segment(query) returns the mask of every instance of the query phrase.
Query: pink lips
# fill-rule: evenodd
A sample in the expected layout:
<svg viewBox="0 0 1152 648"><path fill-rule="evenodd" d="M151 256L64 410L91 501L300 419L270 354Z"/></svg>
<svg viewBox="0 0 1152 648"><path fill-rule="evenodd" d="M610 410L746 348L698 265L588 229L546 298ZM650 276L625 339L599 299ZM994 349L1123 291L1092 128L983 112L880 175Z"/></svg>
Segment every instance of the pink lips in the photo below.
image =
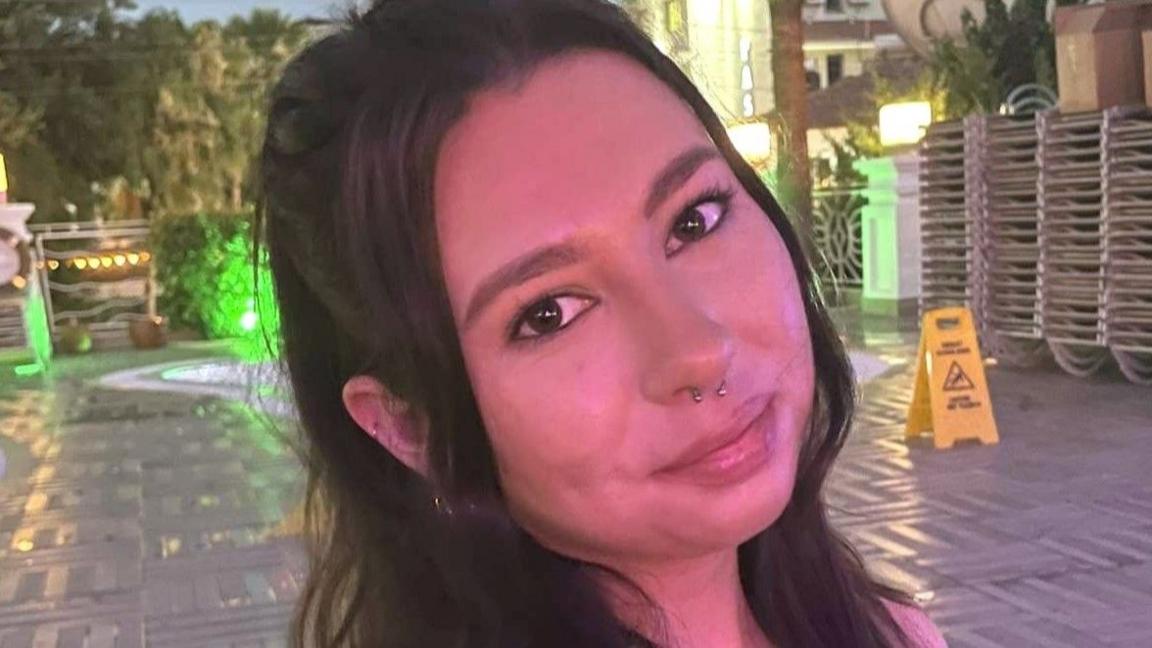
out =
<svg viewBox="0 0 1152 648"><path fill-rule="evenodd" d="M669 465L657 471L656 476L708 486L720 486L733 484L744 480L761 469L768 460L771 438L769 424L773 410L771 397L754 399L753 407L760 406L759 410L754 409L755 417L742 425L733 426L721 434L705 438L691 446Z"/></svg>

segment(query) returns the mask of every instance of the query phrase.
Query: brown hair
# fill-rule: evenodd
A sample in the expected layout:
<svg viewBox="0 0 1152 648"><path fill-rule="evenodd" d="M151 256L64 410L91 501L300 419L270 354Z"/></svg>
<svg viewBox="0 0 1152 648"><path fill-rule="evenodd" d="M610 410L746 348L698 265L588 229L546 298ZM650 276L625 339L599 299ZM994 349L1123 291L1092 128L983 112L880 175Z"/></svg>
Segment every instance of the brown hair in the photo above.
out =
<svg viewBox="0 0 1152 648"><path fill-rule="evenodd" d="M547 59L579 49L610 51L640 63L690 105L743 185L779 230L801 282L817 372L813 423L801 456L793 496L778 522L738 548L742 586L760 625L777 646L893 646L902 635L882 601L904 601L902 594L871 581L854 550L830 527L821 494L826 476L846 437L853 409L854 387L850 364L819 297L798 239L774 198L733 148L721 123L691 82L612 4L604 0L386 0L362 15L352 15L339 31L310 46L288 67L273 94L261 166L263 228L282 318L283 348L298 406L308 478L311 573L299 606L294 638L302 646L484 646L611 647L658 641L639 637L614 618L585 565L542 547L518 527L503 504L493 458L466 372L441 273L432 200L436 161L443 136L466 112L469 97L488 87L522 78ZM350 377L370 374L428 418L430 479L410 471L358 428L343 408L340 389ZM436 497L454 509L451 517L436 512Z"/></svg>

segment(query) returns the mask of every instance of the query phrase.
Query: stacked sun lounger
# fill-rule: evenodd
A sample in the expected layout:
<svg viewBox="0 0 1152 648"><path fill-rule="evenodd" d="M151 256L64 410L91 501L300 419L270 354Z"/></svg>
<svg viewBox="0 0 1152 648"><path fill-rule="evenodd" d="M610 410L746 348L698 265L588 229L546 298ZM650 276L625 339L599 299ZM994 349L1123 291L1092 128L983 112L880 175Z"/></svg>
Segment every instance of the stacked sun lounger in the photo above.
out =
<svg viewBox="0 0 1152 648"><path fill-rule="evenodd" d="M921 145L920 199L922 279L920 305L922 311L947 306L970 305L971 292L969 281L972 259L972 244L970 216L967 207L965 176L965 127L962 121L936 123L929 128Z"/></svg>
<svg viewBox="0 0 1152 648"><path fill-rule="evenodd" d="M1046 112L1040 116L1039 242L1040 246L1039 280L1040 328L1057 362L1073 375L1086 376L1098 370L1108 357L1104 336L1104 239L1102 229L1103 194L1101 173L1103 156L1103 113L1060 114Z"/></svg>
<svg viewBox="0 0 1152 648"><path fill-rule="evenodd" d="M975 206L974 229L976 233L974 293L978 302L973 308L981 330L982 342L994 356L1015 365L1031 365L1048 355L1040 327L1038 267L1039 258L1037 182L1039 178L1037 121L1034 115L1018 116L989 115L969 119L969 142L977 150L969 157L976 162L968 177L979 175L979 180L969 181L969 202Z"/></svg>
<svg viewBox="0 0 1152 648"><path fill-rule="evenodd" d="M1152 113L1145 109L1114 109L1105 114L1104 208L1103 219L1105 289L1104 294L1104 341L1124 374L1135 383L1152 384Z"/></svg>

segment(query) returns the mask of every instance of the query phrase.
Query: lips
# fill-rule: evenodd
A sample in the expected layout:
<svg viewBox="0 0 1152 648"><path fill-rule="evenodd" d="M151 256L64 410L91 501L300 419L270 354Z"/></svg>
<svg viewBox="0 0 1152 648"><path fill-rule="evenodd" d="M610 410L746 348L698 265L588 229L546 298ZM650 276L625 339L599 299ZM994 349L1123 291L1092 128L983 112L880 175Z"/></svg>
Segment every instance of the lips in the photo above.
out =
<svg viewBox="0 0 1152 648"><path fill-rule="evenodd" d="M738 408L735 422L716 433L706 436L689 446L667 465L656 472L657 476L678 478L710 483L721 484L744 477L758 469L768 458L768 427L773 399L770 395L761 395L749 399Z"/></svg>

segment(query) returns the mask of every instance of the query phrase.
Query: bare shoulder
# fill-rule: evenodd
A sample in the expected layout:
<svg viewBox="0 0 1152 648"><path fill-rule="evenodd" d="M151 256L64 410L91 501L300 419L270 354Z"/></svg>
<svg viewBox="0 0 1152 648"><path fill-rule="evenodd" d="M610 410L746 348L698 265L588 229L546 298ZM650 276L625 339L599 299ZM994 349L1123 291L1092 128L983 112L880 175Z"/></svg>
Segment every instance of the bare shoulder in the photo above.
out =
<svg viewBox="0 0 1152 648"><path fill-rule="evenodd" d="M924 611L917 607L886 601L885 604L892 616L911 642L911 648L947 648L947 644L939 630Z"/></svg>

